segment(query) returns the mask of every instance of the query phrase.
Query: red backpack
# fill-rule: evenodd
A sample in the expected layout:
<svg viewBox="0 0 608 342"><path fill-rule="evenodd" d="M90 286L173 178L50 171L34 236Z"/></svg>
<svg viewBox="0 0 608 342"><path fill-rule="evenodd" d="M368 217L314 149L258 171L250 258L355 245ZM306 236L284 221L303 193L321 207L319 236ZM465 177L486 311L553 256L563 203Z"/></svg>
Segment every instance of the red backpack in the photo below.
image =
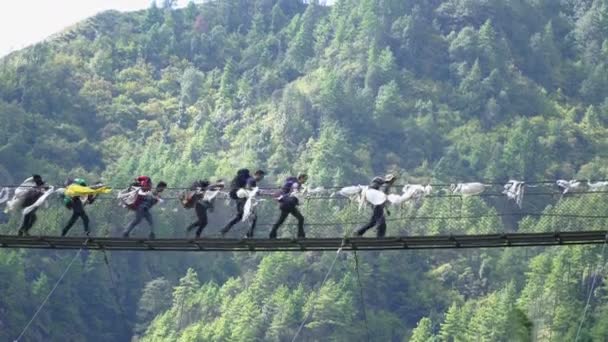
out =
<svg viewBox="0 0 608 342"><path fill-rule="evenodd" d="M136 178L136 180L144 191L149 191L152 187L152 181L150 177L146 176L140 176Z"/></svg>

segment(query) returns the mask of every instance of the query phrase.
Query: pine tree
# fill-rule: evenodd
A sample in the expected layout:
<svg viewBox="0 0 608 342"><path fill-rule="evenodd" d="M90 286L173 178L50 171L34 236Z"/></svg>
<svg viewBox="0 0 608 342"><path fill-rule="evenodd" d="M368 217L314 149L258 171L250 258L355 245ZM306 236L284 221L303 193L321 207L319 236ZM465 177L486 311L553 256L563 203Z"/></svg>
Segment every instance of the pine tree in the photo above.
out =
<svg viewBox="0 0 608 342"><path fill-rule="evenodd" d="M418 323L417 327L413 330L411 339L409 340L412 342L431 342L435 341L435 337L432 331L432 324L430 319L424 316Z"/></svg>

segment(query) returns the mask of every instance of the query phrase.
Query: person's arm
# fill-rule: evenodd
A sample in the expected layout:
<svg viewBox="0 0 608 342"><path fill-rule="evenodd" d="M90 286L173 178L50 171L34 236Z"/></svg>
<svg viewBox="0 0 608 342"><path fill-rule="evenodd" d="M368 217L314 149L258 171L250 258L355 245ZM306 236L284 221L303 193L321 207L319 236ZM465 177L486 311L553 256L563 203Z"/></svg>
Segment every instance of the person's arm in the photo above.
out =
<svg viewBox="0 0 608 342"><path fill-rule="evenodd" d="M216 190L220 190L224 188L225 186L224 182L221 180L220 180L215 183L210 185L208 188L208 190L214 191Z"/></svg>

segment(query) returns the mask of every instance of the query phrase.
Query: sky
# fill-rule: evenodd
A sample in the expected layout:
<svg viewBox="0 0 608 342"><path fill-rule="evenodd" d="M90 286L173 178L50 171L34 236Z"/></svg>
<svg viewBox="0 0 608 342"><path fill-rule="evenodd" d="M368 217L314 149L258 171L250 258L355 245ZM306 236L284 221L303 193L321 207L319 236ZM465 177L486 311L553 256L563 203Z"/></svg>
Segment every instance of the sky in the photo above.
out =
<svg viewBox="0 0 608 342"><path fill-rule="evenodd" d="M61 31L65 28L105 10L133 11L149 7L153 0L7 0L2 6L0 13L0 57L5 55L12 51L21 49L35 43L43 40L47 37ZM189 0L178 0L178 6L185 6ZM158 3L163 3L159 0Z"/></svg>

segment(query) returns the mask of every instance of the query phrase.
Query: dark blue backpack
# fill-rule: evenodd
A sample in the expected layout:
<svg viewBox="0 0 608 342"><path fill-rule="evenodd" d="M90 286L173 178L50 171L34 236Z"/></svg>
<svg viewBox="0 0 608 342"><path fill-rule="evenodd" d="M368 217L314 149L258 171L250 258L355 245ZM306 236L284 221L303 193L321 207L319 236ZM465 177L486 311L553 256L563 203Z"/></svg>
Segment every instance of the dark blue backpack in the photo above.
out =
<svg viewBox="0 0 608 342"><path fill-rule="evenodd" d="M297 183L298 181L298 179L297 178L292 176L287 178L282 188L282 192L285 194L289 194L291 191L293 187L293 185Z"/></svg>
<svg viewBox="0 0 608 342"><path fill-rule="evenodd" d="M237 171L237 174L231 183L231 189L229 193L230 197L233 199L237 199L237 197L236 193L238 189L243 188L247 185L247 181L250 177L250 173L248 169L241 169Z"/></svg>

